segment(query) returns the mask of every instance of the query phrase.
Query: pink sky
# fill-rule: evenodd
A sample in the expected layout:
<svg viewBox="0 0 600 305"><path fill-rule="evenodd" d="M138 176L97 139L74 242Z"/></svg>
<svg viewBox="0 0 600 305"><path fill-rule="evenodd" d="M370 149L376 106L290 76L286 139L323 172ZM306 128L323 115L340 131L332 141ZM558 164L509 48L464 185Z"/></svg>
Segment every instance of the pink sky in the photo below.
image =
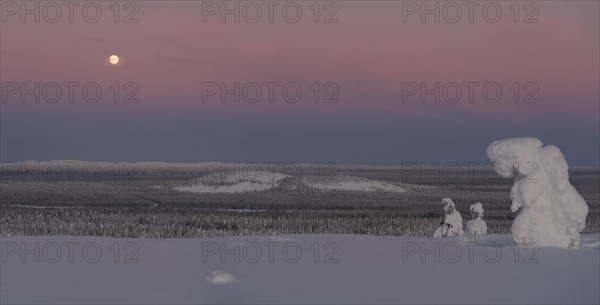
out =
<svg viewBox="0 0 600 305"><path fill-rule="evenodd" d="M314 24L308 17L296 25L283 22L251 24L220 23L216 18L202 24L200 3L186 3L178 7L162 2L140 3L139 24L115 24L108 21L98 24L89 24L84 22L51 24L21 23L9 19L2 29L2 80L47 82L52 81L73 80L137 82L147 103L165 103L148 97L172 97L169 106L185 107L196 103L202 82L294 81L307 86L315 81L324 82L331 81L340 84L341 105L335 111L369 112L375 115L422 112L426 116L439 109L444 113L447 107L476 115L493 118L497 116L529 117L535 112L538 119L554 120L561 117L594 123L598 120L599 46L598 15L589 13L598 8L598 3L588 2L567 5L553 2L542 2L537 24L514 23L509 15L496 25L484 22L450 24L440 23L401 22L401 5L397 3L380 3L373 5L361 2L339 3L338 24ZM513 83L536 82L539 86L540 105L492 105L484 103L428 106L405 104L400 106L402 82L424 82L428 84L466 81L497 82L506 90ZM114 53L121 56L122 62L115 68L106 63L107 56ZM505 6L504 14L511 13Z"/></svg>
<svg viewBox="0 0 600 305"><path fill-rule="evenodd" d="M174 115L194 111L225 117L230 114L263 117L303 117L315 119L325 116L374 122L391 122L404 118L460 122L467 118L472 122L537 122L548 125L559 122L593 130L597 129L599 120L600 46L599 2L590 1L563 2L557 1L539 1L538 23L514 23L507 4L500 1L505 15L500 23L488 23L477 17L474 23L422 23L414 18L403 24L401 2L336 2L339 7L336 24L313 23L307 3L299 2L307 15L297 24L283 22L280 18L274 23L222 23L214 16L203 24L201 2L139 1L138 24L113 23L108 17L95 25L80 21L73 23L21 23L15 17L2 24L0 50L2 54L0 76L3 82L35 82L92 81L104 84L132 82L139 84L140 112ZM311 83L336 82L340 88L338 105L311 104L310 99L297 104L276 103L240 104L200 103L202 82L231 82L243 82L288 81L300 83L308 95ZM477 93L475 103L466 102L466 98L455 104L419 103L414 97L406 104L401 103L404 82L428 83L497 82L503 89L503 99L496 104L485 103ZM537 104L514 104L508 87L514 83L535 82L539 87ZM90 107L71 107L63 105L42 105L35 109L51 109L59 114L63 106L66 113L86 115ZM13 101L3 105L3 109L21 113L29 108ZM120 55L121 61L117 66L108 65L107 58L112 54ZM94 106L98 113L111 112L110 106Z"/></svg>

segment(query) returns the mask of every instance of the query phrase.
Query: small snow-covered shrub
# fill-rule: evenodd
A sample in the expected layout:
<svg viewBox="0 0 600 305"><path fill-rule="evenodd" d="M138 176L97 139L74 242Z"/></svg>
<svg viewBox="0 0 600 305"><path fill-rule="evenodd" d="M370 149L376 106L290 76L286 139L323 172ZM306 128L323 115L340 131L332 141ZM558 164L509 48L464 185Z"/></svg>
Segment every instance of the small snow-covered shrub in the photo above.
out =
<svg viewBox="0 0 600 305"><path fill-rule="evenodd" d="M472 235L483 235L487 234L487 226L486 222L482 219L484 211L481 202L476 203L471 205L470 208L472 219L468 221L466 229L466 233Z"/></svg>
<svg viewBox="0 0 600 305"><path fill-rule="evenodd" d="M454 202L449 198L444 198L441 203L446 203L444 210L445 216L444 220L436 230L434 233L434 237L444 237L449 236L464 235L463 226L463 221L460 213L456 210Z"/></svg>

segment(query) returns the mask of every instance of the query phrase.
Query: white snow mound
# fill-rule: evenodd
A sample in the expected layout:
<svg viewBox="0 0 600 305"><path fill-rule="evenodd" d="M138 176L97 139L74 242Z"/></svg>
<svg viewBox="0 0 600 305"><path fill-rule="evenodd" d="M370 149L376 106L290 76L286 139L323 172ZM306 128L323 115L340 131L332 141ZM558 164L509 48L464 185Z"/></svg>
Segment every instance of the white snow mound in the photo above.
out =
<svg viewBox="0 0 600 305"><path fill-rule="evenodd" d="M279 185L288 175L266 171L238 171L234 172L213 174L197 179L193 182L186 185L179 185L172 188L177 191L200 193L239 193L257 191L264 191L272 189Z"/></svg>
<svg viewBox="0 0 600 305"><path fill-rule="evenodd" d="M216 285L226 285L234 283L237 281L236 277L233 275L229 274L219 271L213 271L210 276L206 278L209 283Z"/></svg>
<svg viewBox="0 0 600 305"><path fill-rule="evenodd" d="M369 192L378 191L402 193L406 191L405 189L395 184L382 181L374 180L363 178L340 175L324 181L315 181L305 180L304 182L310 187L322 190L330 190L353 191Z"/></svg>
<svg viewBox="0 0 600 305"><path fill-rule="evenodd" d="M510 228L515 242L522 244L534 243L538 246L552 246L564 248L577 248L580 243L580 232L584 229L588 210L586 202L569 182L568 165L560 150L555 146L544 146L538 138L512 138L492 142L487 149L487 155L495 164L497 173L506 178L515 176L515 181L511 191L512 204L510 209L514 212L521 209Z"/></svg>

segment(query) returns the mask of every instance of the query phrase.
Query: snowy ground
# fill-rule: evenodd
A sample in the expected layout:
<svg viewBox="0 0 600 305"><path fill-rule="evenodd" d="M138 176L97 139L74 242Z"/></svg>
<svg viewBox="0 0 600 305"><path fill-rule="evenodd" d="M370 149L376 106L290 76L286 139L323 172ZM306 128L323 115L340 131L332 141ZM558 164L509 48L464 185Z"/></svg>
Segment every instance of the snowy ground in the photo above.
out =
<svg viewBox="0 0 600 305"><path fill-rule="evenodd" d="M359 303L363 304L384 303L444 303L539 303L600 303L600 235L583 235L581 249L575 250L554 248L528 249L513 248L511 236L493 235L476 237L431 238L385 237L349 235L325 235L261 236L221 238L152 240L148 239L117 239L94 237L18 237L1 239L0 303L120 304L241 303L320 303ZM480 246L470 246L465 242L478 242Z"/></svg>

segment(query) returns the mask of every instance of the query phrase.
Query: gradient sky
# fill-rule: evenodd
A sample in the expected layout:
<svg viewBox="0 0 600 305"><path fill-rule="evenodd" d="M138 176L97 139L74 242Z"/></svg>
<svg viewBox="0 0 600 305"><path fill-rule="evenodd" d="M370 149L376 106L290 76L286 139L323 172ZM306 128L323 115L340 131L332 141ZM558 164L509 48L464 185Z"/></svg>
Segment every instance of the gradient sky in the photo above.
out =
<svg viewBox="0 0 600 305"><path fill-rule="evenodd" d="M137 24L113 23L109 2L102 2L103 20L94 24L83 21L77 14L74 24L63 19L57 23L20 22L20 16L9 16L0 25L0 80L5 83L95 82L103 88L103 100L94 104L83 101L78 93L74 104L64 98L56 103L35 103L31 97L23 104L13 95L0 105L0 161L71 159L113 161L158 161L181 162L221 161L238 162L325 162L375 164L400 164L404 162L486 162L485 147L495 139L531 135L561 148L571 166L600 166L600 7L597 1L539 1L538 23L515 23L508 2L501 2L503 17L499 23L488 23L476 14L474 24L464 18L456 23L419 22L417 15L402 23L402 2L338 1L337 24L313 23L310 2L298 2L304 13L299 23L285 23L276 9L274 24L263 18L257 23L222 22L212 15L203 23L201 1L138 1ZM298 82L303 88L303 99L292 105L276 95L275 103L220 102L214 97L202 104L202 84L206 82L270 82ZM423 104L415 96L402 104L402 83L407 83L496 82L504 89L501 101L488 103L476 92L474 102L435 103L431 97ZM114 104L109 86L113 83L137 83L139 104ZM338 104L313 103L310 84L333 82L339 84ZM509 86L516 82L538 84L537 104L514 103ZM113 67L106 61L111 54L119 55L122 61Z"/></svg>

